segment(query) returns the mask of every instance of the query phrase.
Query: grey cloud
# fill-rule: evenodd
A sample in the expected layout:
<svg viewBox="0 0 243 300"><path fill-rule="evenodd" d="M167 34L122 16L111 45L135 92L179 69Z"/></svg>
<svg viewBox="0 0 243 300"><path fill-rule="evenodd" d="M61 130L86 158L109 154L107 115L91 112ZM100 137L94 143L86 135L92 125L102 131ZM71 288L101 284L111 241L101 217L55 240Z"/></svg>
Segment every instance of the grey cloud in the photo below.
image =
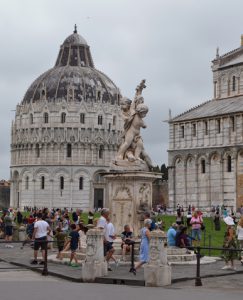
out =
<svg viewBox="0 0 243 300"><path fill-rule="evenodd" d="M77 23L79 33L89 42L96 67L109 76L121 90L122 94L133 98L135 88L142 78L147 78L147 87L144 92L145 101L150 109L146 121L148 128L142 132L146 150L152 158L155 164L167 163L168 133L168 125L162 121L168 119L168 111L170 107L174 116L211 98L212 94L212 86L211 61L215 55L215 50L218 45L222 54L240 46L240 35L243 31L241 19L242 17L243 1L236 0L231 3L218 0L182 0L91 0L87 1L73 0L68 1L52 0L33 1L29 0L1 0L0 22L1 51L0 60L0 97L1 103L0 118L1 122L0 131L0 178L8 178L10 155L9 150L11 121L14 117L12 110L22 99L29 85L42 73L54 65L60 45L68 35L72 33L74 23Z"/></svg>

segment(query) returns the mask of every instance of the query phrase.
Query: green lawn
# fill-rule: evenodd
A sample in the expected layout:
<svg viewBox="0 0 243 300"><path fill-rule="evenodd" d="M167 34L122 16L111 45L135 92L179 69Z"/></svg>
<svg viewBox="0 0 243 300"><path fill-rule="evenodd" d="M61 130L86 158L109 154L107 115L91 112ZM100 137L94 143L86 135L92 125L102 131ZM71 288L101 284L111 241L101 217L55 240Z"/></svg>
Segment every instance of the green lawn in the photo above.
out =
<svg viewBox="0 0 243 300"><path fill-rule="evenodd" d="M203 219L205 227L206 227L204 231L202 231L202 235L201 246L210 247L222 247L224 238L224 234L226 229L226 225L222 220L221 223L221 230L219 231L215 231L214 228L214 224L212 218L209 218L205 217ZM176 221L176 217L174 216L167 215L163 215L158 217L158 218L163 219L162 220L165 225L165 230L167 231L170 226L170 225ZM204 250L201 252L206 255L219 256L221 255L221 251L217 250L211 250L211 252L208 250ZM190 234L190 228L187 233Z"/></svg>
<svg viewBox="0 0 243 300"><path fill-rule="evenodd" d="M224 235L226 227L224 222L222 220L221 223L221 230L219 231L215 231L214 228L214 224L211 218L205 218L207 217L203 218L206 228L202 233L202 237L201 246L210 247L222 247L223 243ZM156 218L162 219L164 225L165 231L167 231L171 224L175 222L176 220L176 216L166 215L160 215ZM205 250L201 251L206 255L219 256L221 255L221 251L217 250ZM88 222L88 213L82 213L81 218L81 219L86 225ZM99 213L95 213L94 218L95 219L99 217L100 215ZM23 212L23 216L29 216L29 212ZM189 228L188 234L190 234L190 230ZM71 213L70 215L70 220L71 218Z"/></svg>

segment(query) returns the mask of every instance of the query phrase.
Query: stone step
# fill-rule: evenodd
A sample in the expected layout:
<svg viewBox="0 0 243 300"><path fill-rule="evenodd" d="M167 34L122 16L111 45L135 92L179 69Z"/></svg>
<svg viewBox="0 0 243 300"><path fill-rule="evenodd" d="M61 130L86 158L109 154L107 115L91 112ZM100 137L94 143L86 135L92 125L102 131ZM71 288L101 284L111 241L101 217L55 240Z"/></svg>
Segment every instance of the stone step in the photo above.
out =
<svg viewBox="0 0 243 300"><path fill-rule="evenodd" d="M194 252L191 251L191 254L185 254L187 253L181 254L171 254L167 255L168 262L179 262L188 261L192 261L196 260L196 256ZM85 254L80 252L76 252L77 259L80 260L85 260ZM65 251L67 252L63 252L63 258L69 258L70 256L70 251ZM119 254L115 252L114 254L115 258L121 260L122 258L122 256L120 252ZM128 261L128 263L131 259L131 254L126 254L126 261ZM139 259L139 253L135 253L135 261L138 261ZM182 250L187 250L185 249L179 249Z"/></svg>

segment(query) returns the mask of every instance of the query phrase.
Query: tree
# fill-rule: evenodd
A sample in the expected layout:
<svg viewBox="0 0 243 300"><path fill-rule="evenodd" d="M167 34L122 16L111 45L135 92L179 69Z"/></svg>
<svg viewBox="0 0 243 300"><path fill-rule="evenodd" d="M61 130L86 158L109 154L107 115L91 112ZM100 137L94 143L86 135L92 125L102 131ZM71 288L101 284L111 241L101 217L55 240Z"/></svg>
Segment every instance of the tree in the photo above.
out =
<svg viewBox="0 0 243 300"><path fill-rule="evenodd" d="M161 169L162 176L162 180L163 180L167 181L168 179L168 166L167 168L165 164L162 164Z"/></svg>

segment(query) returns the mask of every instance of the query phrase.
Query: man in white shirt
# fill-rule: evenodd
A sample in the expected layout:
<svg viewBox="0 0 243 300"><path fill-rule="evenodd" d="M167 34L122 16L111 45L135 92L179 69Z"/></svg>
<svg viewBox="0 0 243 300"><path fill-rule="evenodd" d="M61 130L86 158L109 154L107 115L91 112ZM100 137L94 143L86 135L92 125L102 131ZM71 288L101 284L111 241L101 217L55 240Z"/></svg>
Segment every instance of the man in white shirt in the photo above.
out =
<svg viewBox="0 0 243 300"><path fill-rule="evenodd" d="M108 271L112 271L111 267L109 266L109 262L111 258L116 264L117 267L118 265L119 261L115 259L113 255L115 251L114 246L113 248L113 243L116 238L115 234L115 230L114 226L111 222L109 217L107 218L107 222L105 234L105 240L106 256L106 260L108 264Z"/></svg>
<svg viewBox="0 0 243 300"><path fill-rule="evenodd" d="M44 260L45 250L47 247L47 235L49 235L51 231L51 229L49 225L46 221L42 220L42 215L43 214L39 213L37 215L37 220L34 224L34 229L32 238L34 241L34 260L30 263L33 264L37 264L37 257L39 248L41 248L42 252L43 261L40 262L40 264L44 264Z"/></svg>
<svg viewBox="0 0 243 300"><path fill-rule="evenodd" d="M101 211L101 215L99 219L98 220L97 224L97 228L102 229L103 229L104 241L104 256L106 256L107 252L106 242L107 230L107 220L109 217L109 213L110 213L108 209L104 208Z"/></svg>

